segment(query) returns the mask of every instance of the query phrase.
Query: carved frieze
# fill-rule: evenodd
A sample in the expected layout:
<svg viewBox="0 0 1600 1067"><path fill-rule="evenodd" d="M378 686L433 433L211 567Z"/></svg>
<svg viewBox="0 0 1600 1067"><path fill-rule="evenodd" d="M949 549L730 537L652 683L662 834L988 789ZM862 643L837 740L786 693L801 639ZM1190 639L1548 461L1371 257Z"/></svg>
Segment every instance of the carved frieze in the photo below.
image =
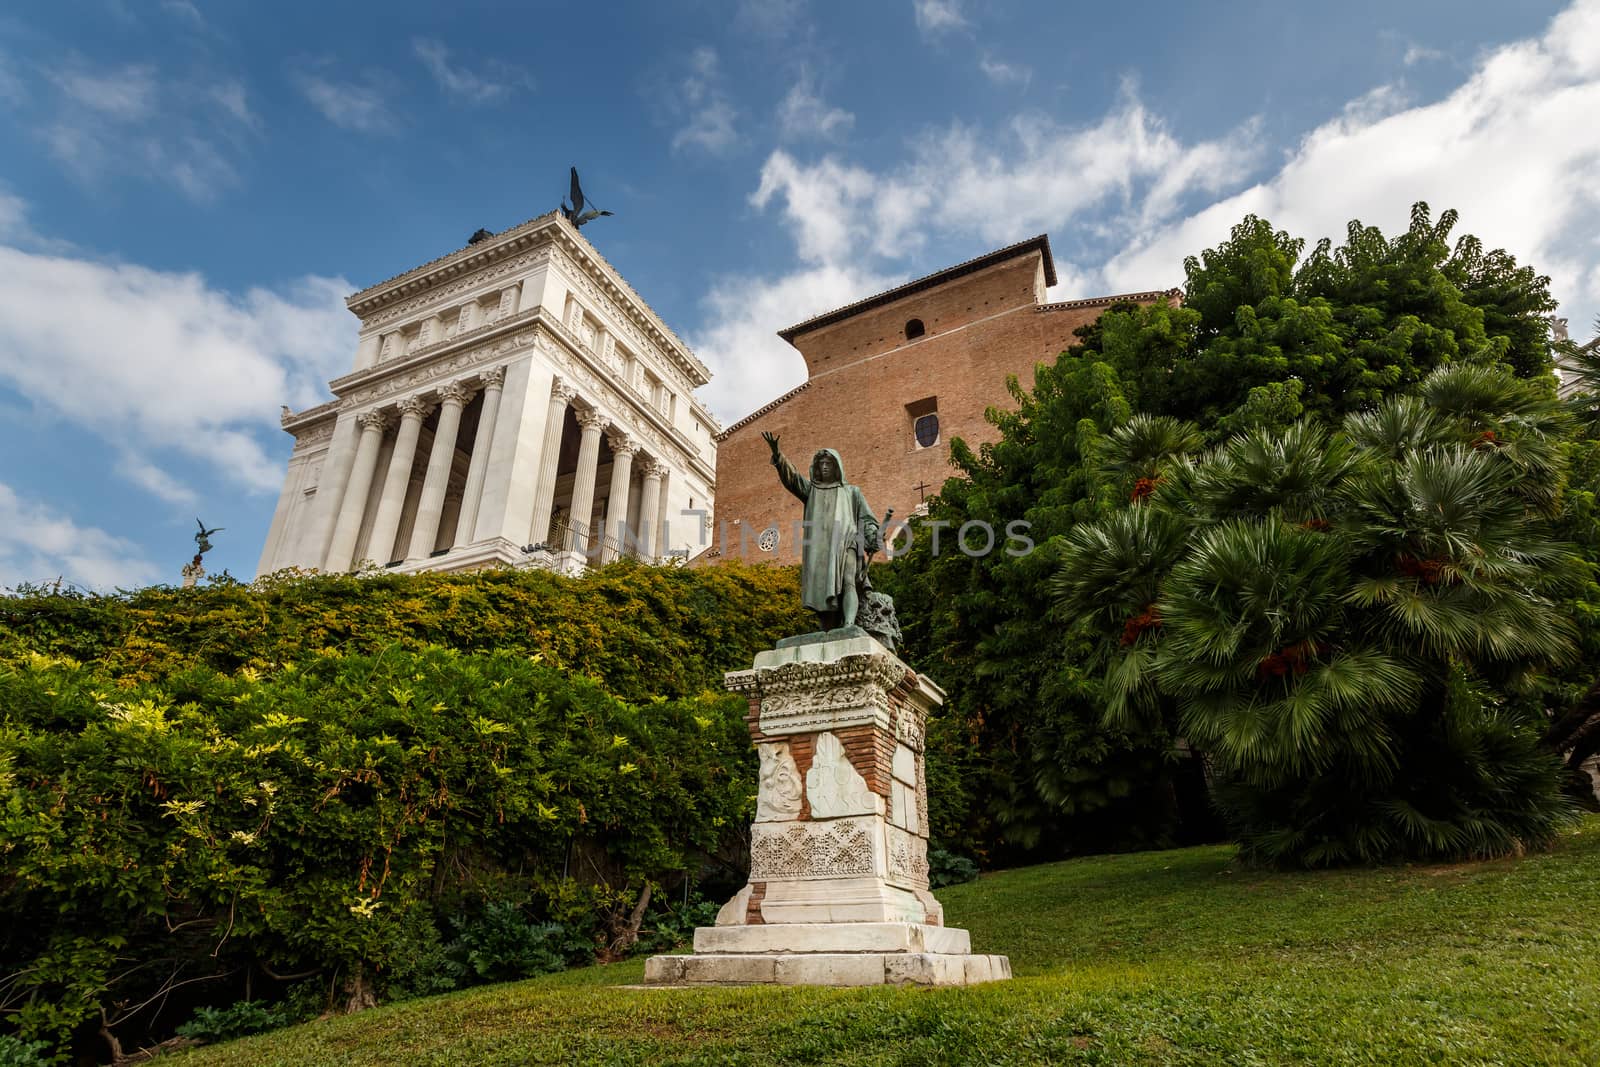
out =
<svg viewBox="0 0 1600 1067"><path fill-rule="evenodd" d="M859 819L807 822L758 823L752 827L750 882L841 877L874 874L876 819L868 817Z"/></svg>
<svg viewBox="0 0 1600 1067"><path fill-rule="evenodd" d="M759 728L765 734L791 734L867 723L891 729L890 691L905 678L905 667L891 655L858 654L823 663L804 661L726 674L725 683L731 690L758 694L760 705Z"/></svg>
<svg viewBox="0 0 1600 1067"><path fill-rule="evenodd" d="M298 433L295 438L294 451L303 453L324 445L331 439L334 429L335 419L328 419Z"/></svg>
<svg viewBox="0 0 1600 1067"><path fill-rule="evenodd" d="M928 889L929 868L927 856L927 843L925 838L890 825L886 830L886 848L887 880L907 888Z"/></svg>
<svg viewBox="0 0 1600 1067"><path fill-rule="evenodd" d="M551 249L543 248L481 269L449 283L432 287L420 295L385 308L364 319L363 326L382 326L397 321L425 308L445 302L451 297L481 287L486 283L540 265L549 259Z"/></svg>
<svg viewBox="0 0 1600 1067"><path fill-rule="evenodd" d="M438 381L472 373L483 364L503 357L532 345L537 329L527 329L503 336L491 343L457 353L447 359L423 363L404 373L396 374L346 394L343 398L345 404L354 406L385 399L396 394L423 388Z"/></svg>
<svg viewBox="0 0 1600 1067"><path fill-rule="evenodd" d="M802 781L788 744L784 742L757 744L760 761L756 822L797 820L802 808Z"/></svg>
<svg viewBox="0 0 1600 1067"><path fill-rule="evenodd" d="M838 737L829 731L816 736L812 763L806 775L806 793L812 819L829 819L848 816L873 814L877 812L877 797L870 791L864 778L850 762Z"/></svg>

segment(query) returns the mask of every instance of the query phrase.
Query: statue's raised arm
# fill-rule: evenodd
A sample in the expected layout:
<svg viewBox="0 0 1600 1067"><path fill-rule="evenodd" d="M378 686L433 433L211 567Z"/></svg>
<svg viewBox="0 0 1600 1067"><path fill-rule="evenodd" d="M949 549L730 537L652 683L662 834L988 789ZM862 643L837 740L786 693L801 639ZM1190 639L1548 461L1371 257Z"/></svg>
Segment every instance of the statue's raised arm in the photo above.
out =
<svg viewBox="0 0 1600 1067"><path fill-rule="evenodd" d="M796 497L803 501L807 500L811 489L811 482L805 476L801 475L780 451L778 435L764 431L761 436L771 448L771 461L777 470L781 484Z"/></svg>

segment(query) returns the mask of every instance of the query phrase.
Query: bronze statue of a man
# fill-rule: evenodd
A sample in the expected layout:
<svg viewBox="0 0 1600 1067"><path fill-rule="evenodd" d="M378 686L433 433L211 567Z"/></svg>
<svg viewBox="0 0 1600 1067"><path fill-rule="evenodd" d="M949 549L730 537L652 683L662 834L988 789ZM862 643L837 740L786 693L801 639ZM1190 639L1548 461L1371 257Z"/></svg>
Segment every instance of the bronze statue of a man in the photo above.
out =
<svg viewBox="0 0 1600 1067"><path fill-rule="evenodd" d="M817 614L824 630L856 625L863 592L868 588L866 558L881 549L880 528L860 489L846 482L839 454L834 449L820 449L813 455L809 478L801 475L781 453L777 435L765 432L761 435L771 448L771 460L784 487L804 503L801 549L801 580L803 605Z"/></svg>

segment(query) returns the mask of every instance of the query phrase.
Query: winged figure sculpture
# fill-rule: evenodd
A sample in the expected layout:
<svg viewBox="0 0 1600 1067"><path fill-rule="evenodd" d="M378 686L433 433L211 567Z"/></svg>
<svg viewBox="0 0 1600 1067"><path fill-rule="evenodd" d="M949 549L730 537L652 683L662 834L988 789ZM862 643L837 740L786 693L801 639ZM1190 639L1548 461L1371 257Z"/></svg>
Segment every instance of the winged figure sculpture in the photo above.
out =
<svg viewBox="0 0 1600 1067"><path fill-rule="evenodd" d="M570 206L565 198L561 206L562 214L577 228L599 217L613 215L611 211L594 208L585 209L586 201L580 185L578 172L573 166L570 170Z"/></svg>

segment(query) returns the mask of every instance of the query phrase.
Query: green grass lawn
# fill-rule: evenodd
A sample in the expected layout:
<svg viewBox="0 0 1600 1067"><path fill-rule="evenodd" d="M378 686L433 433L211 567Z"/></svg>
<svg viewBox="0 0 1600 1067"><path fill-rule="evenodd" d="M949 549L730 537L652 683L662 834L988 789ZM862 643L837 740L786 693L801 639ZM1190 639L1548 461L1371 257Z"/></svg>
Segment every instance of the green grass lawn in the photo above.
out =
<svg viewBox="0 0 1600 1067"><path fill-rule="evenodd" d="M622 989L643 977L639 961L405 1003L187 1053L167 1062L198 1065L528 1064L1357 1064L1600 1064L1600 818L1589 818L1545 854L1479 864L1294 874L1243 869L1226 846L1092 858L995 874L940 892L950 924L969 927L976 950L1009 954L1017 977L1011 982L959 989Z"/></svg>

